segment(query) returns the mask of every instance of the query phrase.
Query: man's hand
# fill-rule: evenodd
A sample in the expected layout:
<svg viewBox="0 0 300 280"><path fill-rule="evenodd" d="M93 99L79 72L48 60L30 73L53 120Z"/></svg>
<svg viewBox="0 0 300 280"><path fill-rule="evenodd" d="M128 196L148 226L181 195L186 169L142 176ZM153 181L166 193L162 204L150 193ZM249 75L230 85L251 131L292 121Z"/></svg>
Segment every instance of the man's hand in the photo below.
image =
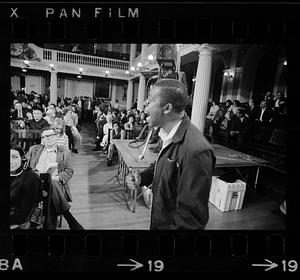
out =
<svg viewBox="0 0 300 280"><path fill-rule="evenodd" d="M128 187L128 188L133 189L135 189L140 186L141 181L141 177L138 171L134 171L132 172L126 176L126 183Z"/></svg>
<svg viewBox="0 0 300 280"><path fill-rule="evenodd" d="M56 163L52 163L48 165L48 168L46 172L52 175L57 175L57 169L58 163L54 162Z"/></svg>
<svg viewBox="0 0 300 280"><path fill-rule="evenodd" d="M60 179L58 175L53 175L52 173L51 179L55 181L59 181L59 179Z"/></svg>
<svg viewBox="0 0 300 280"><path fill-rule="evenodd" d="M49 169L48 167L47 173L52 174L54 174L57 169L56 167L50 167Z"/></svg>

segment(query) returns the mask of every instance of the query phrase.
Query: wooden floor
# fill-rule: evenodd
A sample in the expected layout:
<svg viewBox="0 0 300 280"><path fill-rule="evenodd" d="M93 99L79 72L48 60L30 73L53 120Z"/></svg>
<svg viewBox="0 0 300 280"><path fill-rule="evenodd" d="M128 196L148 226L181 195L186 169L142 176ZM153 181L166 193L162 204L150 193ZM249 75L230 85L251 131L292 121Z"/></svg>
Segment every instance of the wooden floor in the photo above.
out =
<svg viewBox="0 0 300 280"><path fill-rule="evenodd" d="M149 230L150 213L150 209L146 208L142 199L138 200L135 213L130 212L126 205L122 191L123 189L113 177L117 174L117 159L115 159L111 167L106 167L106 156L101 152L90 151L96 146L93 144L95 135L92 126L86 124L82 126L81 134L83 138L83 142L79 148L79 154L72 154L72 161L74 174L70 182L71 192L73 197L73 201L71 211L74 216L82 225L86 230L104 230L108 229L123 230ZM208 230L280 230L285 229L285 218L279 210L279 202L258 194L254 203L248 196L246 191L246 196L242 210L223 213L213 205L209 204L209 221L206 228ZM68 229L67 223L63 220L61 229Z"/></svg>

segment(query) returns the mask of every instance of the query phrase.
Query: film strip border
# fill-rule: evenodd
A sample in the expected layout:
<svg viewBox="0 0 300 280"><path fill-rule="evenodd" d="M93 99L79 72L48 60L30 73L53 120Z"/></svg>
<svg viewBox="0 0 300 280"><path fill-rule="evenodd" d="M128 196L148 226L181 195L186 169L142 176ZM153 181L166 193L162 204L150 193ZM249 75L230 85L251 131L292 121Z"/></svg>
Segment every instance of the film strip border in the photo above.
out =
<svg viewBox="0 0 300 280"><path fill-rule="evenodd" d="M233 4L229 5L217 3L213 4L190 3L184 4L180 3L171 5L167 3L127 4L106 3L101 5L92 3L88 5L67 3L61 4L57 3L35 5L31 4L6 6L6 17L10 19L10 27L11 41L62 41L91 42L99 40L106 42L130 42L134 41L153 42L175 41L180 42L191 42L250 43L274 43L285 42L287 35L287 24L297 20L297 12L289 6L272 4L251 5L251 3L243 4ZM290 23L289 28L294 25Z"/></svg>
<svg viewBox="0 0 300 280"><path fill-rule="evenodd" d="M159 269L162 264L165 270L178 271L209 271L213 269L220 270L237 270L244 271L251 268L252 264L269 259L273 261L291 260L300 254L294 237L279 232L269 233L254 232L250 233L237 232L233 233L220 231L216 232L191 233L187 232L135 232L121 233L116 231L90 232L82 234L62 232L52 233L17 233L9 235L1 235L0 252L7 252L4 256L0 253L0 270L5 270L3 264L4 260L12 262L10 266L5 266L7 270L11 269L15 258L24 261L23 269L32 271L39 270L49 270L53 269L62 271L71 270L76 271L85 270L94 271L128 270L125 261L132 260L144 265L143 270L149 270L149 260L162 261L152 265Z"/></svg>
<svg viewBox="0 0 300 280"><path fill-rule="evenodd" d="M286 37L286 20L282 18L273 18L258 20L257 19L235 18L223 20L207 18L189 19L174 19L166 18L155 20L126 19L122 20L107 19L99 20L94 19L82 20L74 20L56 19L42 20L37 23L27 18L16 18L11 21L11 41L30 41L34 40L45 41L80 41L89 42L97 40L101 40L107 42L129 42L137 40L140 41L154 41L165 42L169 41L188 42L200 41L211 42L217 42L252 43L256 42L265 43L280 43L285 41Z"/></svg>

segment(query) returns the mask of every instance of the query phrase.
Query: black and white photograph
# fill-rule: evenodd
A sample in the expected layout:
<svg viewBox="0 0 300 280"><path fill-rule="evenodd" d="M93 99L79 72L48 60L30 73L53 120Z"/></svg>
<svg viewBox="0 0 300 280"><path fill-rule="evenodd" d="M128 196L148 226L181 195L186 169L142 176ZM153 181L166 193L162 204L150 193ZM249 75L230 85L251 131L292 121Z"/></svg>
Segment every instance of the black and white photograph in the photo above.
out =
<svg viewBox="0 0 300 280"><path fill-rule="evenodd" d="M209 43L187 44L139 44L61 43L15 42L10 44L10 230L55 230L59 231L116 230L286 230L287 144L287 106L288 102L287 85L287 50L283 44L213 44Z"/></svg>

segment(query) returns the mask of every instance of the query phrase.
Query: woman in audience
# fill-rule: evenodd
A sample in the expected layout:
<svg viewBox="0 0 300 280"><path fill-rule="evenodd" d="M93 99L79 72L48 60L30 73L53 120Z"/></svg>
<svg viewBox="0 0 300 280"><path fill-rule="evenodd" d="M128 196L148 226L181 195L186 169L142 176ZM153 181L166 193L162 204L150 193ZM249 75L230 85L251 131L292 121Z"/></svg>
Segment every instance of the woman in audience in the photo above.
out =
<svg viewBox="0 0 300 280"><path fill-rule="evenodd" d="M74 126L73 119L71 115L71 112L69 108L65 108L63 111L64 115L65 131L66 135L68 136L69 142L69 148L72 152L77 153L79 152L77 151L79 150L75 149L75 140L72 131L72 126Z"/></svg>
<svg viewBox="0 0 300 280"><path fill-rule="evenodd" d="M54 121L56 114L55 109L51 107L52 108L48 108L46 112L46 116L44 118L48 123L50 127Z"/></svg>
<svg viewBox="0 0 300 280"><path fill-rule="evenodd" d="M121 130L121 139L125 139L126 137L126 133L124 125L128 122L127 113L125 109L121 110L120 126Z"/></svg>
<svg viewBox="0 0 300 280"><path fill-rule="evenodd" d="M108 149L107 164L107 166L111 166L112 162L113 154L116 149L114 144L112 140L115 139L121 139L121 130L118 122L113 122L113 128L114 129L110 130L110 141Z"/></svg>
<svg viewBox="0 0 300 280"><path fill-rule="evenodd" d="M148 124L146 119L147 117L146 113L143 111L140 113L139 123L137 124L142 125L143 128L146 124Z"/></svg>
<svg viewBox="0 0 300 280"><path fill-rule="evenodd" d="M229 108L228 109L226 115L225 113L225 117L227 120L227 127L228 129L231 125L232 120L234 117L235 119L237 114L237 110L240 106L240 104L239 100L234 100L232 106L231 104ZM227 104L227 101L226 102Z"/></svg>
<svg viewBox="0 0 300 280"><path fill-rule="evenodd" d="M62 107L56 106L55 109L55 119L57 119L58 118L63 120L64 116L63 112L61 108Z"/></svg>
<svg viewBox="0 0 300 280"><path fill-rule="evenodd" d="M212 107L211 105L210 110L206 118L209 120L213 120L214 119L216 114L219 109L219 107L216 102L216 101L213 100L212 103Z"/></svg>
<svg viewBox="0 0 300 280"><path fill-rule="evenodd" d="M74 103L71 107L71 113L73 120L73 124L74 122L75 128L76 126L78 130L78 112L76 107Z"/></svg>
<svg viewBox="0 0 300 280"><path fill-rule="evenodd" d="M135 118L135 114L134 116L133 114L128 116L128 121L129 122L125 123L124 127L126 132L126 139L133 139L135 136L136 129Z"/></svg>
<svg viewBox="0 0 300 280"><path fill-rule="evenodd" d="M31 215L34 209L38 202L42 201L42 184L40 178L33 172L31 168L27 167L25 159L23 150L18 146L12 145L10 149L10 229L28 229L32 227L30 220Z"/></svg>
<svg viewBox="0 0 300 280"><path fill-rule="evenodd" d="M104 124L103 129L103 135L104 133L102 140L101 144L100 144L104 151L105 150L106 150L108 146L109 142L108 144L109 132L109 130L113 128L112 126L113 118L111 114L107 114L106 119L107 123Z"/></svg>
<svg viewBox="0 0 300 280"><path fill-rule="evenodd" d="M33 120L33 116L32 112L28 111L26 114L26 121Z"/></svg>
<svg viewBox="0 0 300 280"><path fill-rule="evenodd" d="M69 139L65 132L65 125L63 120L61 119L56 119L52 125L51 127L54 128L55 132L57 133L55 138L57 145L59 145L63 146L67 148L69 148Z"/></svg>

